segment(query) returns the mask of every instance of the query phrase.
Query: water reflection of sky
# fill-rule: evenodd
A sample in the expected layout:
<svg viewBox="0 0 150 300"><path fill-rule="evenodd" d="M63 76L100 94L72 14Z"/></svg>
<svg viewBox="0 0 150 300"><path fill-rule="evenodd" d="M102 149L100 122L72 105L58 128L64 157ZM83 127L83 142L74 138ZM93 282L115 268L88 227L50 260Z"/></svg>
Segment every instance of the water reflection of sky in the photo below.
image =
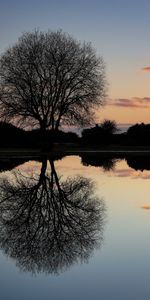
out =
<svg viewBox="0 0 150 300"><path fill-rule="evenodd" d="M89 166L85 166L81 164L81 158L77 156L68 156L61 160L56 161L56 165L58 168L59 172L63 172L65 176L66 175L70 175L76 173L74 172L85 174L88 176L88 174L91 175L95 175L98 173L104 173L102 168L100 167ZM114 169L107 172L107 176L126 177L130 177L135 179L139 178L146 179L150 179L150 171L144 170L143 171L137 170L132 169L134 168L128 167L128 166L125 160L117 160L117 164L116 162ZM31 174L40 170L41 166L41 162L30 161L21 165L16 168L17 170L21 170L23 171ZM88 171L87 173L87 169L88 167Z"/></svg>
<svg viewBox="0 0 150 300"><path fill-rule="evenodd" d="M20 272L12 259L1 254L0 259L0 287L2 299L47 299L51 298L55 300L64 299L113 299L115 300L148 299L150 292L149 282L150 270L150 241L149 237L150 233L150 213L149 209L150 201L150 196L149 171L136 171L128 167L125 161L119 161L113 170L105 172L99 167L89 167L81 165L79 157L67 157L62 160L56 161L55 165L59 173L65 178L69 176L80 175L90 178L96 183L96 193L99 197L104 199L107 209L107 221L104 234L104 243L100 250L95 250L93 257L89 260L88 264L75 265L65 272L58 276L41 274L34 276L29 273ZM40 170L41 163L29 162L16 168L24 172L31 173ZM9 175L8 171L5 175Z"/></svg>

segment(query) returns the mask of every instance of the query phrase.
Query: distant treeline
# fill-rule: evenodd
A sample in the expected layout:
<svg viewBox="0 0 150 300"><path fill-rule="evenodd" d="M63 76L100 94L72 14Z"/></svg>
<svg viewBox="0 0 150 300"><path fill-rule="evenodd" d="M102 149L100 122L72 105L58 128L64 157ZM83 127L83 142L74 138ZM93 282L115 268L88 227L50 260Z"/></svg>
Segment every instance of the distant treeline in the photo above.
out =
<svg viewBox="0 0 150 300"><path fill-rule="evenodd" d="M53 143L78 143L79 139L78 135L72 132L68 132L66 133L60 130L54 131L50 130L46 130L43 135L43 132L39 129L32 130L30 131L26 131L15 126L4 122L0 122L0 147L11 147L9 146L16 147L21 147L19 146L26 147L39 147L46 146L50 147Z"/></svg>
<svg viewBox="0 0 150 300"><path fill-rule="evenodd" d="M150 146L150 124L136 124L132 126L124 133L120 133L113 121L106 121L101 125L97 125L93 127L88 129L84 129L80 138L76 133L70 132L64 132L60 130L47 130L43 133L40 129L30 130L32 131L26 131L8 123L0 122L0 147L36 147L40 147L44 146L50 147L54 143L70 143L79 144L83 146L95 146L115 145L122 146Z"/></svg>
<svg viewBox="0 0 150 300"><path fill-rule="evenodd" d="M129 127L127 131L123 133L119 133L119 129L118 131L117 128L113 132L110 130L101 126L96 125L95 127L88 129L83 130L82 135L82 142L86 144L101 145L109 145L130 146L139 146L150 145L150 124L146 124L142 123L140 124L136 124L130 127Z"/></svg>

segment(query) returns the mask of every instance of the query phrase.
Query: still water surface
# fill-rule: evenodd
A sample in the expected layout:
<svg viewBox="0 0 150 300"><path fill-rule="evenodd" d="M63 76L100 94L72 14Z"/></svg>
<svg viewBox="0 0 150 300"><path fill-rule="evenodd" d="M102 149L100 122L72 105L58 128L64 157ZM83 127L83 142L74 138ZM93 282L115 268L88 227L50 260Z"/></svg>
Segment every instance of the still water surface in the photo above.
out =
<svg viewBox="0 0 150 300"><path fill-rule="evenodd" d="M77 156L68 156L61 160L49 161L45 159L41 162L30 161L20 165L16 162L16 167L6 172L7 166L1 174L0 233L0 291L1 299L45 299L74 299L112 299L116 300L133 299L149 299L150 293L150 171L132 167L124 160L117 160L114 166L110 161L103 164L92 163Z"/></svg>

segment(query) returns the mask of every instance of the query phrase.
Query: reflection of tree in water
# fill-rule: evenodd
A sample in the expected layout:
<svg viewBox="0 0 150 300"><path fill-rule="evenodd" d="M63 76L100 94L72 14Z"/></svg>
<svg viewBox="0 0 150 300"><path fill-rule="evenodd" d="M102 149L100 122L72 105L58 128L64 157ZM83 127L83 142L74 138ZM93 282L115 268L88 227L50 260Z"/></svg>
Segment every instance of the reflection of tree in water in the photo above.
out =
<svg viewBox="0 0 150 300"><path fill-rule="evenodd" d="M73 263L87 261L92 252L102 241L105 210L103 201L98 199L94 195L94 189L93 184L90 180L83 177L68 178L64 181L57 176L53 161L50 161L51 170L49 175L46 171L47 167L47 160L43 161L40 175L35 175L32 179L24 176L19 173L15 172L14 177L15 184L7 179L3 179L1 186L2 197L0 204L0 245L4 252L11 257L16 259L20 268L26 271L31 271L35 273L39 272L56 273L63 271Z"/></svg>
<svg viewBox="0 0 150 300"><path fill-rule="evenodd" d="M83 165L88 166L103 167L101 168L105 171L109 171L114 170L116 164L118 160L118 158L112 157L105 157L98 154L100 153L92 153L88 152L90 153L83 153L79 156L81 156L81 161Z"/></svg>
<svg viewBox="0 0 150 300"><path fill-rule="evenodd" d="M128 156L126 157L126 161L129 167L136 170L136 171L138 170L142 171L146 170L149 171L150 169L150 156L148 155L144 156L140 155L135 155L137 156Z"/></svg>

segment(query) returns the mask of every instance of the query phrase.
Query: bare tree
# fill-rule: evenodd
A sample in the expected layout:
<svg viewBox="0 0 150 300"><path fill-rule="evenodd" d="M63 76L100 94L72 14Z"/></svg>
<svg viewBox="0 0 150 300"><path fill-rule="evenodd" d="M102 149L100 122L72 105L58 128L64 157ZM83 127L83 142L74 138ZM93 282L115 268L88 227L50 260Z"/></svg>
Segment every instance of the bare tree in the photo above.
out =
<svg viewBox="0 0 150 300"><path fill-rule="evenodd" d="M89 124L93 118L93 110L96 105L101 105L104 99L106 90L105 67L102 57L97 57L95 50L90 43L81 42L76 40L69 35L60 31L49 31L45 33L36 30L33 32L28 32L23 34L15 45L11 47L1 56L0 63L0 117L11 120L15 119L30 123L39 127L44 130L47 128L58 129L61 124Z"/></svg>

